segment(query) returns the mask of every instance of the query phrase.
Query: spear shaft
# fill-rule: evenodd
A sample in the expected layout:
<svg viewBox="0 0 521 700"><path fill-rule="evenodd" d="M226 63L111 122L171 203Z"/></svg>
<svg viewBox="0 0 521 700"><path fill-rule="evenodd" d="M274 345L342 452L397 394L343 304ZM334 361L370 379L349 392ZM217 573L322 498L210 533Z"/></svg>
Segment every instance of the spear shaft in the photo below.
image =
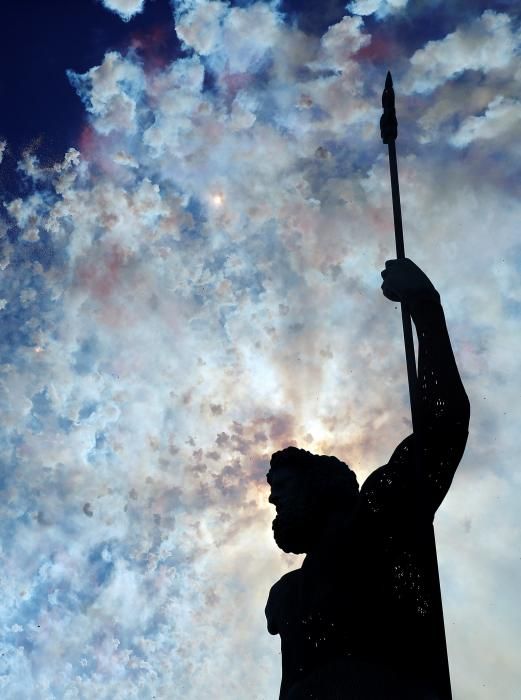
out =
<svg viewBox="0 0 521 700"><path fill-rule="evenodd" d="M413 432L418 433L416 402L417 376L414 345L411 318L406 305L402 303L401 307L402 323L404 339L410 401ZM405 258L405 254L401 210L398 173L395 140L393 139L388 141L388 146L393 212L397 258Z"/></svg>
<svg viewBox="0 0 521 700"><path fill-rule="evenodd" d="M388 145L389 162L397 259L405 257L396 149L397 123L395 107L395 98L391 73L388 71L382 98L383 114L380 121L381 134L383 143ZM418 383L411 317L405 303L401 303L401 310L412 421L414 439L413 446L414 467L418 501L417 505L418 525L420 524L419 511L425 503L425 498L421 468L421 427L417 406L417 383ZM452 700L452 698L441 594L434 530L431 524L426 534L431 542L432 560L428 562L432 577L434 601L439 610L440 662L443 677L440 681L442 685L443 700ZM424 527L418 527L418 532L425 532Z"/></svg>

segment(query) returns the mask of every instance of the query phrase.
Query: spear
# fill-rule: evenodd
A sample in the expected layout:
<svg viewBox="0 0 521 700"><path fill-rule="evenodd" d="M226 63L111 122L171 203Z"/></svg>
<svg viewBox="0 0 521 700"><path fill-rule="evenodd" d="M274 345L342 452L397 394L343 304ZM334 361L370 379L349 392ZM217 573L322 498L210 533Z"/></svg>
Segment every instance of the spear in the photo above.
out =
<svg viewBox="0 0 521 700"><path fill-rule="evenodd" d="M395 233L396 253L398 259L405 257L398 173L395 141L397 137L397 120L395 108L395 98L391 73L388 71L382 98L383 115L380 120L380 126L383 143L388 145L393 212ZM413 432L417 434L419 426L415 424L417 416L416 405L416 389L417 379L415 355L411 319L405 304L401 304L402 321L404 338L410 402L413 428Z"/></svg>
<svg viewBox="0 0 521 700"><path fill-rule="evenodd" d="M382 96L383 113L380 120L380 127L383 143L388 145L391 187L395 233L396 253L398 259L405 257L396 149L395 143L398 131L393 84L391 73L388 71ZM404 340L413 432L413 454L418 501L423 501L424 497L421 467L421 428L417 406L417 374L411 317L405 303L401 303L401 311ZM442 686L443 700L452 700L449 670L438 567L434 531L431 524L426 534L432 544L433 560L428 563L432 578L433 602L438 609L438 623L440 663L438 681ZM417 513L419 514L422 503L417 503ZM426 531L419 527L417 532Z"/></svg>

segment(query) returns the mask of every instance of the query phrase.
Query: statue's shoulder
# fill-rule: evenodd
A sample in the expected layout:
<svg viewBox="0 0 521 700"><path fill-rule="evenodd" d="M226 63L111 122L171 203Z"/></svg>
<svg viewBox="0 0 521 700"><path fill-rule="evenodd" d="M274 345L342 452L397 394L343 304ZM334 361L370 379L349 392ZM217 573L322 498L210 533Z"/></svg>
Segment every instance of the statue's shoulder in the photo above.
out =
<svg viewBox="0 0 521 700"><path fill-rule="evenodd" d="M271 587L265 611L267 622L268 630L270 634L278 634L280 618L282 612L287 610L287 602L293 598L295 600L295 589L302 574L301 569L297 569L289 572L284 575Z"/></svg>
<svg viewBox="0 0 521 700"><path fill-rule="evenodd" d="M390 517L402 516L406 514L408 505L412 494L413 478L413 472L409 465L403 465L392 460L387 464L374 470L367 478L363 484L360 491L359 508L360 514L369 515L373 517L383 516Z"/></svg>
<svg viewBox="0 0 521 700"><path fill-rule="evenodd" d="M285 594L296 585L298 580L302 574L302 568L292 570L282 576L271 588L269 596L277 597Z"/></svg>

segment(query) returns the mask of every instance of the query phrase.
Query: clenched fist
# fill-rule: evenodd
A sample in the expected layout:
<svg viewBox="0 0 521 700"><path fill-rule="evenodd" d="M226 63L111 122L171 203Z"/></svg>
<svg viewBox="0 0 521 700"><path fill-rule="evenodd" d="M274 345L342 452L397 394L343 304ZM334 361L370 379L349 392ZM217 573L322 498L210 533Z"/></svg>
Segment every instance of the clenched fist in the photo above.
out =
<svg viewBox="0 0 521 700"><path fill-rule="evenodd" d="M439 302L440 298L439 294L429 279L421 269L411 260L407 258L402 258L385 261L385 268L381 273L383 280L381 287L383 294L389 299L396 302L403 302L407 304L413 304L420 301L431 300Z"/></svg>

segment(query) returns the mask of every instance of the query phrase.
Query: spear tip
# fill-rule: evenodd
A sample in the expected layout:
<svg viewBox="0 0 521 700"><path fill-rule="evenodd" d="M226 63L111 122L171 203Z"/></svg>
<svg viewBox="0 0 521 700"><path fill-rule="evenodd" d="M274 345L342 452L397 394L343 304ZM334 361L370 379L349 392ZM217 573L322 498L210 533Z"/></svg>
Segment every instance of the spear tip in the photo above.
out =
<svg viewBox="0 0 521 700"><path fill-rule="evenodd" d="M386 77L385 86L382 96L382 100L383 114L380 121L381 136L384 144L387 144L392 141L395 141L397 137L397 121L395 109L395 98L391 73L389 70Z"/></svg>

